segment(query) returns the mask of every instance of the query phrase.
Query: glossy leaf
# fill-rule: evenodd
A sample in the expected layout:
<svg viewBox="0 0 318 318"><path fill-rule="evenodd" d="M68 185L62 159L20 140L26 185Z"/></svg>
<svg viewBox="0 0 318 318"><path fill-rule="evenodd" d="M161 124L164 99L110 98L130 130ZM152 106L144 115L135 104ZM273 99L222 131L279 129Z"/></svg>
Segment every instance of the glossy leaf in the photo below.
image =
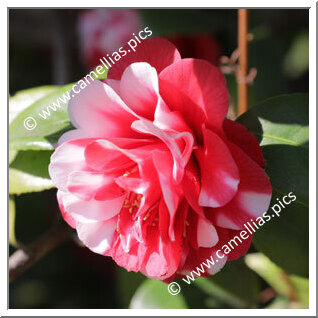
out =
<svg viewBox="0 0 318 318"><path fill-rule="evenodd" d="M147 308L158 309L186 309L187 305L181 293L177 295L171 295L168 291L168 285L160 281L147 279L140 285L132 299L130 305L130 309L143 309Z"/></svg>
<svg viewBox="0 0 318 318"><path fill-rule="evenodd" d="M309 133L309 106L308 94L292 94L290 95L283 95L276 97L270 98L259 104L253 107L248 111L239 117L237 121L247 127L256 137L260 142L261 146L278 144L277 145L284 144L294 146L308 147Z"/></svg>
<svg viewBox="0 0 318 318"><path fill-rule="evenodd" d="M34 103L38 100L51 93L57 90L59 88L55 86L42 86L40 87L32 88L23 90L18 92L14 95L9 97L9 122L10 122L20 113L25 109Z"/></svg>
<svg viewBox="0 0 318 318"><path fill-rule="evenodd" d="M53 187L53 184L49 176L48 171L48 166L50 161L51 151L20 151L12 162L9 167L9 194L18 194L38 191L42 191Z"/></svg>
<svg viewBox="0 0 318 318"><path fill-rule="evenodd" d="M15 117L10 124L9 129L9 148L15 150L46 150L53 149L60 135L66 130L71 129L70 121L67 110L67 106L69 101L72 96L71 89L74 84L69 84L59 88L39 99L26 108ZM36 123L36 127L32 130L25 129L25 119L31 117L32 117Z"/></svg>
<svg viewBox="0 0 318 318"><path fill-rule="evenodd" d="M297 197L296 201L284 205L279 217L273 218L260 229L256 233L253 241L256 248L267 256L275 263L289 273L308 277L308 239L309 216L308 212L309 196L309 165L308 143L309 139L308 126L308 94L294 94L292 95L285 95L269 99L250 110L238 118L238 122L244 125L257 137L260 142L266 162L265 169L272 183L273 193L271 207L285 196L292 192Z"/></svg>

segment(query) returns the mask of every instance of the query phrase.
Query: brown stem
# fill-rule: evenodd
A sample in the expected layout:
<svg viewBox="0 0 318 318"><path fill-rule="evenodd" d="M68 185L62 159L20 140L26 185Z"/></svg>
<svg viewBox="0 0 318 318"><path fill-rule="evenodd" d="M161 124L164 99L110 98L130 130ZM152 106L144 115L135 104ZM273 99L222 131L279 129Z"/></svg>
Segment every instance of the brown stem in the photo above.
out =
<svg viewBox="0 0 318 318"><path fill-rule="evenodd" d="M67 227L63 224L59 224L54 226L47 232L41 237L26 247L22 247L16 251L10 256L9 261L9 281L12 282L16 279L15 278L26 270L53 249L70 237L70 232Z"/></svg>
<svg viewBox="0 0 318 318"><path fill-rule="evenodd" d="M238 9L238 42L239 60L237 77L238 87L238 113L239 115L243 113L247 110L248 100L248 90L247 83L246 79L248 74L248 9Z"/></svg>

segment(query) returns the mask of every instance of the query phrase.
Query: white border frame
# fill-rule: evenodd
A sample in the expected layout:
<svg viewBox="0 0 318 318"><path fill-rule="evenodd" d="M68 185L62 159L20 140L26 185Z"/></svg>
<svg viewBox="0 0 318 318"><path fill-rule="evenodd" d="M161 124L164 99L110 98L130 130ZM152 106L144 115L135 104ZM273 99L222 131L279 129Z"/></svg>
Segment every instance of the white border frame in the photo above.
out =
<svg viewBox="0 0 318 318"><path fill-rule="evenodd" d="M309 8L309 32L310 66L309 81L310 118L309 122L310 142L309 159L310 179L309 185L310 203L310 209L309 260L310 266L309 309L234 309L179 309L34 309L7 309L8 289L8 271L7 262L3 262L4 256L8 254L7 231L7 224L8 220L6 203L7 199L7 180L2 177L1 188L2 203L0 229L0 236L2 261L0 263L0 275L1 279L0 290L0 312L1 316L85 316L118 316L122 315L139 316L163 316L172 314L176 316L207 316L211 315L216 316L290 316L316 316L316 87L316 19L317 5L315 1L296 1L292 0L286 1L277 0L259 1L223 1L222 5L206 0L195 0L196 7L209 8L212 4L214 8L236 8L240 7L261 8ZM8 43L7 33L8 19L8 8L20 7L24 8L27 3L29 8L36 7L52 7L40 0L30 0L26 2L22 0L13 0L1 5L0 17L1 43ZM193 7L193 1L184 1L158 0L154 1L136 0L132 2L118 0L113 3L113 7L143 7L147 8L172 7ZM7 102L8 83L1 86L2 105L0 111L3 125L0 126L0 135L3 139L3 144L7 143L4 136L8 138L6 106ZM64 0L55 0L53 4L57 7L66 8L76 7L79 3L78 1ZM111 7L111 3L100 0L90 0L88 4L84 2L82 7L99 7ZM2 49L0 52L2 71L8 70L7 59L8 50ZM2 176L6 175L7 171L7 158L1 155Z"/></svg>

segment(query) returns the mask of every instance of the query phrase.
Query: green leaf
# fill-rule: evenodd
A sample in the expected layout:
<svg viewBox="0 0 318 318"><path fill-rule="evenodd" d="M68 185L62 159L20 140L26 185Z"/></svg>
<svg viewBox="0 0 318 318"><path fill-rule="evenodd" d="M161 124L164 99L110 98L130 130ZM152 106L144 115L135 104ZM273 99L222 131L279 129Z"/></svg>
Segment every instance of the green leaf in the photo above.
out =
<svg viewBox="0 0 318 318"><path fill-rule="evenodd" d="M215 275L208 278L199 278L195 280L195 284L205 291L205 292L233 308L255 308L257 303L258 296L260 288L259 285L259 280L258 276L245 265L242 259L226 263L225 267Z"/></svg>
<svg viewBox="0 0 318 318"><path fill-rule="evenodd" d="M187 305L181 293L177 295L171 295L168 291L168 285L160 281L147 279L140 285L132 299L130 305L130 309L143 309L148 308L157 309L186 309Z"/></svg>
<svg viewBox="0 0 318 318"><path fill-rule="evenodd" d="M283 95L276 97L270 98L259 104L253 107L248 111L239 117L237 121L247 127L249 131L253 133L260 142L261 146L277 144L278 145L284 144L294 146L308 147L309 133L309 106L308 94L293 94L289 95Z"/></svg>
<svg viewBox="0 0 318 318"><path fill-rule="evenodd" d="M97 66L96 66L94 70L93 70L95 73L97 75L92 77L99 80L103 80L107 78L108 73L108 69L102 64L101 64ZM103 74L100 74L101 73Z"/></svg>
<svg viewBox="0 0 318 318"><path fill-rule="evenodd" d="M32 88L24 90L17 92L14 96L10 96L9 101L9 122L11 122L18 114L38 100L51 93L57 90L59 88L55 86L42 86L40 87Z"/></svg>
<svg viewBox="0 0 318 318"><path fill-rule="evenodd" d="M248 266L257 273L271 286L281 295L289 299L294 300L295 297L307 307L309 303L309 280L295 275L290 275L286 274L283 270L270 261L266 256L261 253L254 253L245 256L245 261Z"/></svg>
<svg viewBox="0 0 318 318"><path fill-rule="evenodd" d="M265 169L272 183L273 191L271 207L291 191L298 198L281 211L280 217L273 218L255 233L253 242L256 248L267 256L275 263L289 273L308 277L309 239L308 233L309 223L308 203L309 199L309 164L308 143L309 139L308 122L308 94L292 94L269 99L250 110L238 118L238 122L244 125L257 137L261 144L266 163ZM268 214L273 214L271 208Z"/></svg>
<svg viewBox="0 0 318 318"><path fill-rule="evenodd" d="M67 110L68 103L72 96L71 89L74 84L69 84L56 89L52 92L37 100L17 115L12 121L9 127L9 148L13 150L46 150L53 149L60 135L65 131L71 129L70 121ZM28 118L31 117L36 121L36 126L33 130L29 130L24 126L26 118Z"/></svg>
<svg viewBox="0 0 318 318"><path fill-rule="evenodd" d="M15 203L13 198L9 197L9 244L14 245L12 246L17 246L17 241L15 235Z"/></svg>
<svg viewBox="0 0 318 318"><path fill-rule="evenodd" d="M297 292L298 296L300 302L305 305L306 309L307 308L309 307L309 280L305 278L294 275L292 275L291 274L290 279L295 288Z"/></svg>
<svg viewBox="0 0 318 318"><path fill-rule="evenodd" d="M19 151L15 158L9 167L9 194L19 194L38 191L41 191L52 188L54 187L48 173L48 167L52 151Z"/></svg>
<svg viewBox="0 0 318 318"><path fill-rule="evenodd" d="M43 137L28 137L13 139L9 140L9 149L12 150L54 150L59 139L61 135L69 130L74 129L72 125L68 125L67 127L61 130L56 133Z"/></svg>
<svg viewBox="0 0 318 318"><path fill-rule="evenodd" d="M14 160L18 152L13 150L9 150L9 154L8 161L9 159L9 164Z"/></svg>

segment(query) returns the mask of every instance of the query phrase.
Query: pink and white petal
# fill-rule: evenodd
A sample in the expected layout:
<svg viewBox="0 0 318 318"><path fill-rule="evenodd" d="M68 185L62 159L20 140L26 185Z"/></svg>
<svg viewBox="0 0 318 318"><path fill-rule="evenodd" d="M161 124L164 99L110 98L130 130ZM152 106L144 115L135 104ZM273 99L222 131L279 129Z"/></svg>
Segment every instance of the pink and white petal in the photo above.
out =
<svg viewBox="0 0 318 318"><path fill-rule="evenodd" d="M154 143L154 141L150 141L146 143L142 140L139 142L138 140L132 139L130 143L125 141L123 145L118 139L115 143L110 140L96 140L91 143L86 147L85 152L85 158L88 165L94 169L99 170L106 171L111 171L120 169L123 170L136 165L134 164L143 160L148 156L150 156L151 150L157 147Z"/></svg>
<svg viewBox="0 0 318 318"><path fill-rule="evenodd" d="M118 95L120 96L120 80L106 79L104 80L103 81L103 82L112 88L117 94Z"/></svg>
<svg viewBox="0 0 318 318"><path fill-rule="evenodd" d="M90 134L87 132L80 129L75 129L66 132L60 137L57 143L56 147L60 146L61 144L66 142L69 141L79 139L86 139L94 137L92 134Z"/></svg>
<svg viewBox="0 0 318 318"><path fill-rule="evenodd" d="M74 171L88 171L92 170L86 164L84 155L85 147L93 141L90 139L78 139L76 140L71 140L64 143L57 147L55 151L51 157L51 161L49 167L49 173L53 183L57 188L67 193L67 179L69 174Z"/></svg>
<svg viewBox="0 0 318 318"><path fill-rule="evenodd" d="M237 193L233 199L226 206L211 210L207 217L213 220L213 222L219 226L236 230L243 229L245 223L262 215L268 209L271 199L272 190L270 182L264 170L259 167L259 165L237 146L233 144L229 144L229 147L239 169L240 177L240 182Z"/></svg>
<svg viewBox="0 0 318 318"><path fill-rule="evenodd" d="M257 162L263 169L265 165L265 161L262 153L261 148L257 140L252 133L251 133L242 125L232 120L226 119L223 125L224 131L227 137L230 141L238 146L251 158L256 162Z"/></svg>
<svg viewBox="0 0 318 318"><path fill-rule="evenodd" d="M85 150L85 158L88 166L95 170L103 172L109 172L117 170L123 170L133 165L133 162L126 156L109 142L110 141L95 140L88 145Z"/></svg>
<svg viewBox="0 0 318 318"><path fill-rule="evenodd" d="M120 213L118 217L117 227L118 229L118 233L120 233L120 243L122 247L123 250L127 253L129 253L134 245L139 243L136 239L135 227L134 226L135 220L132 214L129 210L128 208L123 208Z"/></svg>
<svg viewBox="0 0 318 318"><path fill-rule="evenodd" d="M150 186L148 181L145 181L139 178L128 177L124 176L120 176L115 179L116 184L118 184L121 188L126 190L129 191L140 194L145 194Z"/></svg>
<svg viewBox="0 0 318 318"><path fill-rule="evenodd" d="M169 133L170 137L174 140L181 152L181 156L182 156L184 162L183 165L185 167L189 161L192 154L193 148L194 150L194 138L192 134L188 132L182 132L180 133Z"/></svg>
<svg viewBox="0 0 318 318"><path fill-rule="evenodd" d="M76 128L79 128L87 132L91 135L98 136L101 138L118 137L131 137L137 134L130 128L131 123L136 119L133 115L127 111L127 107L114 90L110 86L100 81L96 80L91 83L83 90L71 99L69 105L69 114L71 121Z"/></svg>
<svg viewBox="0 0 318 318"><path fill-rule="evenodd" d="M152 156L146 158L138 163L139 173L141 179L145 182L147 182L148 187L146 188L146 192L144 193L141 201L140 206L136 214L136 218L140 218L141 221L144 216L148 213L149 209L156 209L159 201L162 196L162 194L159 180L154 163ZM140 237L144 237L144 234L141 233L141 228L137 221L136 225L138 226L138 233L140 233Z"/></svg>
<svg viewBox="0 0 318 318"><path fill-rule="evenodd" d="M174 132L189 132L192 134L191 130L185 121L181 113L177 111L171 111L160 96L155 111L153 124L159 128L166 131L167 132L171 131Z"/></svg>
<svg viewBox="0 0 318 318"><path fill-rule="evenodd" d="M173 159L173 168L172 175L175 181L178 183L182 180L184 169L187 163L186 158L184 159L180 150L174 138L162 130L155 126L152 122L145 120L138 120L133 123L131 127L137 131L142 133L149 134L155 136L164 142L170 151L171 155ZM188 149L187 154L192 147L194 141L192 135L188 133L184 133L182 136L186 138L186 149ZM178 137L181 137L179 134Z"/></svg>
<svg viewBox="0 0 318 318"><path fill-rule="evenodd" d="M159 217L158 226L159 234L161 238L164 242L166 242L170 241L169 234L169 229L171 221L170 220L170 214L166 204L163 198L162 197L159 204L158 219ZM175 241L175 234L173 231L173 238Z"/></svg>
<svg viewBox="0 0 318 318"><path fill-rule="evenodd" d="M77 221L83 223L91 223L103 221L110 219L119 213L124 203L125 195L111 200L103 201L99 201L95 200L85 201L81 200L76 196L70 193L66 193L62 198L63 205L66 211Z"/></svg>
<svg viewBox="0 0 318 318"><path fill-rule="evenodd" d="M219 133L223 133L223 122L227 113L228 107L228 92L225 79L220 70L206 61L195 59L184 59L171 65L164 69L159 75L159 80L160 94L171 110L180 111L184 117L189 126L194 130L197 135L201 135L200 132L203 122L209 128Z"/></svg>
<svg viewBox="0 0 318 318"><path fill-rule="evenodd" d="M133 271L137 272L141 270L144 261L145 255L147 251L147 247L143 244L139 243L132 245L129 250L129 254L123 247L123 245L119 236L120 235L118 235L114 244L114 246L110 253L107 254L112 257L119 266L123 267L128 271Z"/></svg>
<svg viewBox="0 0 318 318"><path fill-rule="evenodd" d="M218 235L216 229L212 223L208 220L203 218L198 217L197 234L198 247L210 248L214 246L218 243L219 240Z"/></svg>
<svg viewBox="0 0 318 318"><path fill-rule="evenodd" d="M219 239L216 245L211 248L206 248L202 247L198 248L194 248L190 246L190 248L187 254L187 257L182 267L179 267L178 274L181 275L188 275L192 276L197 277L193 271L198 273L202 272L200 276L209 276L214 274L221 270L225 264L227 260L227 255L224 254L224 258L218 256L216 251L221 250L222 246L228 242L229 238L228 230L216 227L217 234ZM222 252L219 252L220 256L222 256Z"/></svg>
<svg viewBox="0 0 318 318"><path fill-rule="evenodd" d="M190 250L187 257L185 263L181 269L179 269L177 274L188 277L184 278L190 281L194 278L200 277L206 277L214 275L218 272L223 268L227 261L227 256L225 255L221 258L218 257L217 252L221 247L219 244L215 247L211 248L200 248L197 250ZM222 254L221 252L218 254Z"/></svg>
<svg viewBox="0 0 318 318"><path fill-rule="evenodd" d="M159 94L158 79L157 73L155 68L146 63L134 63L128 66L124 72L121 79L120 84L120 95L123 100L130 109L139 116L152 120L154 119L154 114L158 99Z"/></svg>
<svg viewBox="0 0 318 318"><path fill-rule="evenodd" d="M184 177L182 181L182 187L184 195L187 201L192 208L201 218L205 218L205 216L203 211L203 207L199 205L200 186L200 178L198 169L196 164L195 163L193 158L192 157L189 161L188 165L186 166L185 171Z"/></svg>
<svg viewBox="0 0 318 318"><path fill-rule="evenodd" d="M62 191L58 190L57 193L57 199L61 213L63 218L71 227L75 229L76 227L76 221L65 209L62 200L63 195L67 194L66 193Z"/></svg>
<svg viewBox="0 0 318 318"><path fill-rule="evenodd" d="M149 277L156 279L164 280L172 276L176 271L178 267L181 257L181 245L179 241L165 243L160 236L157 227L149 227L147 239L148 252L145 258L145 263L143 269L140 271Z"/></svg>
<svg viewBox="0 0 318 318"><path fill-rule="evenodd" d="M111 175L106 175L101 173L80 171L74 171L69 175L67 185L68 191L78 197L79 199L87 201L94 199L101 201L106 200L110 200L119 197L123 195L123 191L115 182L115 178Z"/></svg>
<svg viewBox="0 0 318 318"><path fill-rule="evenodd" d="M159 180L163 197L166 205L168 209L170 215L169 236L172 241L176 240L175 239L174 228L173 229L175 215L182 196L181 186L176 185L171 177L172 173L172 158L168 152L158 151L153 152L153 160L155 165Z"/></svg>
<svg viewBox="0 0 318 318"><path fill-rule="evenodd" d="M169 65L177 61L181 60L180 54L173 44L167 40L160 38L153 38L142 41L136 48L135 52L128 53L128 54L117 62L111 67L108 73L108 79L121 79L123 73L126 68L131 64L137 62L145 62L149 64L155 68L158 74L165 68ZM123 48L127 51L132 49L127 45Z"/></svg>
<svg viewBox="0 0 318 318"><path fill-rule="evenodd" d="M214 208L226 205L234 196L236 194L240 180L238 168L227 146L220 137L210 130L203 128L204 142L204 148L199 148L195 153L199 163L201 174L201 189L199 199L199 205L207 207L212 207Z"/></svg>
<svg viewBox="0 0 318 318"><path fill-rule="evenodd" d="M211 254L211 258L212 256L215 260L219 260L214 265L209 268L207 268L207 273L210 275L214 275L220 271L225 265L228 260L228 256L224 255L224 257L220 258L219 259L217 253L216 255L217 250L215 249L214 248L212 253Z"/></svg>
<svg viewBox="0 0 318 318"><path fill-rule="evenodd" d="M77 233L79 238L83 243L87 247L94 252L102 255L106 253L111 249L113 242L116 224L117 218L115 218L102 222L86 223L77 222L76 227Z"/></svg>

